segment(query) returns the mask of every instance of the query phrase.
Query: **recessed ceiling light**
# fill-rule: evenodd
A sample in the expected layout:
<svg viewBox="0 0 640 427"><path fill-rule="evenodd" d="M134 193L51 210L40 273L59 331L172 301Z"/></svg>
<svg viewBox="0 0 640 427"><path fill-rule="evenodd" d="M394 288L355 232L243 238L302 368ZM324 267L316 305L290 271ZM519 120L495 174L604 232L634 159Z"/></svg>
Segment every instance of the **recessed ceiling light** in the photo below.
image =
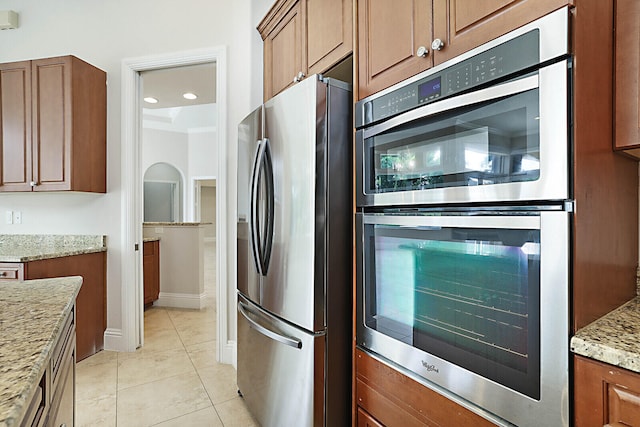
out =
<svg viewBox="0 0 640 427"><path fill-rule="evenodd" d="M189 92L185 93L184 92L183 96L185 99L192 100L197 99L197 95L193 93Z"/></svg>
<svg viewBox="0 0 640 427"><path fill-rule="evenodd" d="M153 97L146 97L145 96L144 101L148 103L154 104L158 103L158 99L157 99Z"/></svg>

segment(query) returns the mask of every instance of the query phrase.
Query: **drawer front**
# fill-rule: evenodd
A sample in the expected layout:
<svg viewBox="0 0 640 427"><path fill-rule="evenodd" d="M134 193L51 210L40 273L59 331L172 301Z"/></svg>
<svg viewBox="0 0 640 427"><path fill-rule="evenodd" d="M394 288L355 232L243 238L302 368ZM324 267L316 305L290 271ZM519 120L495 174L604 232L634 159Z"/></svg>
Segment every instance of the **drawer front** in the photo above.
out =
<svg viewBox="0 0 640 427"><path fill-rule="evenodd" d="M24 269L23 264L19 263L0 263L0 280L24 280Z"/></svg>
<svg viewBox="0 0 640 427"><path fill-rule="evenodd" d="M51 364L52 382L53 390L56 390L60 377L61 369L64 364L63 362L67 359L69 354L75 349L75 306L68 316L65 322L51 356Z"/></svg>

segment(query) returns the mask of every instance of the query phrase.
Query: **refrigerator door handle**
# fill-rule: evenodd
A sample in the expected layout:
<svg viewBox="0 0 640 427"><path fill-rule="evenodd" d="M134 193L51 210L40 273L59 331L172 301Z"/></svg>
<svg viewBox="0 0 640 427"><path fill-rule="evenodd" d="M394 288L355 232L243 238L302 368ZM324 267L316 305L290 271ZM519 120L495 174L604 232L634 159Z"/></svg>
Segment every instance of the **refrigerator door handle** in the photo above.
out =
<svg viewBox="0 0 640 427"><path fill-rule="evenodd" d="M299 349L303 348L302 347L302 341L296 338L286 336L271 330L261 325L254 320L248 315L247 311L251 311L248 306L247 306L241 302L238 302L238 310L245 318L249 323L250 326L258 332L265 336L283 344Z"/></svg>
<svg viewBox="0 0 640 427"><path fill-rule="evenodd" d="M263 141L259 139L257 146L251 176L250 201L250 228L252 252L256 269L259 275L263 275L260 248L260 242L258 218L259 178L260 168L260 154Z"/></svg>
<svg viewBox="0 0 640 427"><path fill-rule="evenodd" d="M266 182L267 215L266 222L266 236L264 236L262 259L262 270L264 275L266 275L269 267L273 240L274 230L275 193L274 182L273 165L271 153L270 142L268 138L264 138L263 164Z"/></svg>

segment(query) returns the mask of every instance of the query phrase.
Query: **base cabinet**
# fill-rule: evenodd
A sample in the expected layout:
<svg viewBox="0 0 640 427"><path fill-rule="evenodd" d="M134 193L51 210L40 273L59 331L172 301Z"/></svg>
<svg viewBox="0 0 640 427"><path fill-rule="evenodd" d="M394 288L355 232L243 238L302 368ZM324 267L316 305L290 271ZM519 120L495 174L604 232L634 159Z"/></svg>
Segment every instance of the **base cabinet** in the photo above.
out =
<svg viewBox="0 0 640 427"><path fill-rule="evenodd" d="M25 280L51 278L69 276L83 276L83 284L76 299L77 333L77 359L81 360L96 353L104 348L104 332L106 328L106 252L101 252L40 260L21 263L0 263L0 280Z"/></svg>
<svg viewBox="0 0 640 427"><path fill-rule="evenodd" d="M369 414L360 407L357 410L357 427L384 427L377 421Z"/></svg>
<svg viewBox="0 0 640 427"><path fill-rule="evenodd" d="M159 260L159 241L149 241L143 243L143 265L144 287L144 305L146 306L151 304L159 298L159 277L160 273Z"/></svg>
<svg viewBox="0 0 640 427"><path fill-rule="evenodd" d="M600 362L579 356L574 356L574 405L575 427L627 426L632 427L640 427L640 374Z"/></svg>
<svg viewBox="0 0 640 427"><path fill-rule="evenodd" d="M31 398L26 412L22 420L19 424L22 427L69 427L75 426L75 387L76 349L75 306L69 314L59 334L54 343L50 358L42 375L35 393Z"/></svg>
<svg viewBox="0 0 640 427"><path fill-rule="evenodd" d="M484 427L494 426L494 424L439 394L427 388L388 365L378 360L360 349L356 349L356 389L357 423L358 427L369 426L405 427L432 426Z"/></svg>

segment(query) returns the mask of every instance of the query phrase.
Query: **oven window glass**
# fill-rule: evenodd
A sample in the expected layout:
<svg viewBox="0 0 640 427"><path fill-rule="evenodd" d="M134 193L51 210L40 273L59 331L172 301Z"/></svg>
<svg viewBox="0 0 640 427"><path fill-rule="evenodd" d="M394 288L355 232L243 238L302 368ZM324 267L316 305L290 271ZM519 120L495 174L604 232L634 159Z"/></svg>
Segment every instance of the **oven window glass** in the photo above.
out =
<svg viewBox="0 0 640 427"><path fill-rule="evenodd" d="M540 244L540 230L388 226L367 224L365 228L365 325L383 334L446 360L534 398L539 398Z"/></svg>
<svg viewBox="0 0 640 427"><path fill-rule="evenodd" d="M523 93L462 108L408 123L366 139L365 144L367 193L379 193L418 190L437 188L474 186L538 180L540 172L538 88Z"/></svg>

